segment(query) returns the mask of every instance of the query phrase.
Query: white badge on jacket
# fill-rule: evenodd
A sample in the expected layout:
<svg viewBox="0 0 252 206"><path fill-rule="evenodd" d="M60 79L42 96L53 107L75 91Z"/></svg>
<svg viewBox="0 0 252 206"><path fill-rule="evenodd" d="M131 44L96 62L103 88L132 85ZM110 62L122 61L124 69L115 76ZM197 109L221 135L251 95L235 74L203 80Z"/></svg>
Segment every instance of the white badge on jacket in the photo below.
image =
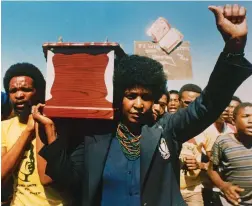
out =
<svg viewBox="0 0 252 206"><path fill-rule="evenodd" d="M168 159L170 157L170 153L165 139L163 138L161 138L159 148L159 150L163 159Z"/></svg>

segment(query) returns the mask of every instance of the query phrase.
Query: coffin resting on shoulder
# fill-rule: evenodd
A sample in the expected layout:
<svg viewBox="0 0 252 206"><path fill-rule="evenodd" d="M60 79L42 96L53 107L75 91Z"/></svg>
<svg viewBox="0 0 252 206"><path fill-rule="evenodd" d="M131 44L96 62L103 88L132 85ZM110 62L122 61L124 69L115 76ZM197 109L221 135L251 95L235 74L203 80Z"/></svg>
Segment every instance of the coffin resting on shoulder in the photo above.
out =
<svg viewBox="0 0 252 206"><path fill-rule="evenodd" d="M119 44L115 43L92 43L47 43L43 44L43 50L47 61L46 90L46 105L44 112L47 116L52 117L80 118L109 119L113 119L114 115L113 98L113 81L114 63L115 57L122 58L125 54Z"/></svg>

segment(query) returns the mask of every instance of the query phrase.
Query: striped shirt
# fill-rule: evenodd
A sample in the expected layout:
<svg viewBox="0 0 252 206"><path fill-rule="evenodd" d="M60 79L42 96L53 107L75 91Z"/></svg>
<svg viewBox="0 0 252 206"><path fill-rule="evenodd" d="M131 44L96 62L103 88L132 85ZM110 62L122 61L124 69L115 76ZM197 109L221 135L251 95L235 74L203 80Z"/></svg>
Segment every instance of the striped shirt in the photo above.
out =
<svg viewBox="0 0 252 206"><path fill-rule="evenodd" d="M212 161L214 166L218 166L221 172L222 179L233 184L234 185L238 185L246 191L240 193L242 202L241 201L240 205L252 205L252 147L247 148L240 142L236 139L234 135L230 134L225 134L227 135L222 135L217 138L213 146L212 151Z"/></svg>

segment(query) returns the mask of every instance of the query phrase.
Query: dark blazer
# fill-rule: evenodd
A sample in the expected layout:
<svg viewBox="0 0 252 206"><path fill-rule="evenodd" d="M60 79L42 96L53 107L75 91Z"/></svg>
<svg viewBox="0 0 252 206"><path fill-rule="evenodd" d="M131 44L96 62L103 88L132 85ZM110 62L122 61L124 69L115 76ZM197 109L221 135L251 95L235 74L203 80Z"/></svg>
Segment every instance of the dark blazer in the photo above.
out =
<svg viewBox="0 0 252 206"><path fill-rule="evenodd" d="M208 84L199 97L185 109L180 109L176 114L166 114L155 125L146 125L142 127L142 137L140 141L141 147L140 166L141 201L141 205L148 206L186 206L180 193L179 180L179 155L182 143L195 136L201 132L217 119L224 109L229 103L233 94L238 87L252 72L252 66L244 57L228 57L222 52L217 62L215 68L210 77ZM71 156L67 156L66 146L60 137L50 145L44 146L39 154L47 160L46 174L58 183L66 187L71 188L77 185L81 185L81 205L86 206L100 206L102 182L102 175L112 138L115 134L115 128L110 133L95 135L87 135L79 146L74 151ZM160 142L165 142L168 148L165 154L161 155Z"/></svg>

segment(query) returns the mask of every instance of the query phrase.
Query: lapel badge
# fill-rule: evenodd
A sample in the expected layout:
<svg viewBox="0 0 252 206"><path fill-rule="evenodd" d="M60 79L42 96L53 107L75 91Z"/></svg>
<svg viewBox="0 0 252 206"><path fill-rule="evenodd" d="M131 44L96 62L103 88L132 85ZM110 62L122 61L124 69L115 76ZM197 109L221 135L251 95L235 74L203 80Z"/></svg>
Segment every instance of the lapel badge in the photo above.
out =
<svg viewBox="0 0 252 206"><path fill-rule="evenodd" d="M163 138L161 138L159 148L159 150L163 159L168 159L170 157L170 153L165 139Z"/></svg>

